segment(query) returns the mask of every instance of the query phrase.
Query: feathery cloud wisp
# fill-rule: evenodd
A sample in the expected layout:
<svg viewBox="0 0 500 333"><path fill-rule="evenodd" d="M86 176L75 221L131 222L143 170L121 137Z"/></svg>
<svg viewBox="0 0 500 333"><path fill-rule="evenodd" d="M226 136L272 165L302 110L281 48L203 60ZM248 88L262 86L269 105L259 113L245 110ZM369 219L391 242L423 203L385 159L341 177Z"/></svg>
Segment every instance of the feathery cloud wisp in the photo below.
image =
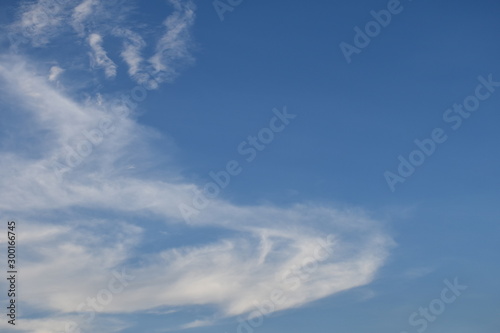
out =
<svg viewBox="0 0 500 333"><path fill-rule="evenodd" d="M84 0L78 5L73 9L72 18L72 25L75 30L82 36L84 35L84 21L92 14L94 7L98 4L98 0Z"/></svg>
<svg viewBox="0 0 500 333"><path fill-rule="evenodd" d="M64 69L63 69L58 66L52 66L50 69L48 80L49 78L49 81L55 81L59 76L61 74L64 72Z"/></svg>
<svg viewBox="0 0 500 333"><path fill-rule="evenodd" d="M116 75L117 67L115 63L107 56L107 52L104 49L102 45L103 40L101 36L97 33L93 33L89 36L88 41L92 51L91 56L92 62L98 67L102 67L104 70L106 78L114 78Z"/></svg>

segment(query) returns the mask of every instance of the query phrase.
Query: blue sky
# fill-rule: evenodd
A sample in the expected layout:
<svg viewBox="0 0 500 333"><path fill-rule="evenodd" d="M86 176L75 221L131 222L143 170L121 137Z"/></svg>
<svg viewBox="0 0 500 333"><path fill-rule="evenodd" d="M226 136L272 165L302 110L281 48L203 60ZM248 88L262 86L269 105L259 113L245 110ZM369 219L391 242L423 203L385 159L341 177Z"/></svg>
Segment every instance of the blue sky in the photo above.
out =
<svg viewBox="0 0 500 333"><path fill-rule="evenodd" d="M499 327L498 202L500 75L498 38L500 5L494 0L442 2L420 1L220 1L38 0L1 3L0 107L0 208L2 220L18 220L20 281L19 314L15 328L2 318L1 332L290 332L497 332ZM358 51L345 55L346 45ZM1 304L9 302L2 291Z"/></svg>

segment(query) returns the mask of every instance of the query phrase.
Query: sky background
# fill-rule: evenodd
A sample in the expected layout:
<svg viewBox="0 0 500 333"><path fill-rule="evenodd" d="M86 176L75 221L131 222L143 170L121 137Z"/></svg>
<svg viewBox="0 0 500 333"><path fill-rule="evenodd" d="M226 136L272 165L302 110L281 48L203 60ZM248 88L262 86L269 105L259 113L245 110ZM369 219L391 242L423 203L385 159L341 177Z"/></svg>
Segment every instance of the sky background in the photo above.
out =
<svg viewBox="0 0 500 333"><path fill-rule="evenodd" d="M243 1L220 16L211 1L56 0L52 1L5 1L0 4L1 41L0 68L0 214L2 221L18 220L20 314L15 330L2 319L1 332L64 332L64 324L75 321L82 332L237 332L259 302L269 298L272 288L288 288L282 278L290 268L301 264L328 235L333 235L332 253L294 290L287 290L287 301L255 328L254 332L420 332L408 319L414 312L439 298L447 280L457 280L468 288L424 330L429 333L496 332L500 329L499 246L499 154L500 86L455 130L442 119L445 111L474 93L480 76L500 83L499 3L493 0L448 2L423 0L401 1L402 10L348 64L339 45L354 42L355 30L374 19L369 12L387 9L388 1ZM442 128L449 138L392 192L383 174L387 171L397 173L399 154L407 158L416 147L414 141L430 138L433 128ZM243 171L191 220L184 219L178 207L191 204L195 193L212 180L208 173L223 171L230 160L237 160ZM282 110L297 116L249 163L238 151L238 145L268 126L271 119ZM125 269L136 277L87 323L77 306L105 289L114 271ZM82 132L95 130L104 118L114 127L75 167L66 167L68 151L86 140ZM128 106L118 102L137 88L146 95ZM6 305L5 291L0 299Z"/></svg>

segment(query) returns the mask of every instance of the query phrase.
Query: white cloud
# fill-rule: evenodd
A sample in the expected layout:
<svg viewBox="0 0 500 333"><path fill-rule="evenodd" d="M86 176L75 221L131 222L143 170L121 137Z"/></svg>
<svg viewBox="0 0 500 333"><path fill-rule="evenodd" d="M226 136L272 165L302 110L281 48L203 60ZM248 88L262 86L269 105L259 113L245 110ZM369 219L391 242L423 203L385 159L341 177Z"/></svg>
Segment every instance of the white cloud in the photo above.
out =
<svg viewBox="0 0 500 333"><path fill-rule="evenodd" d="M166 29L165 33L158 41L156 47L156 53L149 59L154 71L154 77L158 82L171 81L178 75L177 68L193 60L189 51L191 40L190 31L195 19L195 6L191 1L171 0L169 1L175 10L163 23Z"/></svg>
<svg viewBox="0 0 500 333"><path fill-rule="evenodd" d="M81 316L64 314L62 315L55 314L49 318L22 318L22 324L17 321L17 327L13 328L13 326L5 321L0 321L0 328L4 333L17 332L39 333L72 332L72 325L76 324L80 328L82 328L81 332L115 333L127 328L130 324L122 320L102 318L98 318L91 324L86 324L84 320L81 319ZM77 332L75 329L73 332Z"/></svg>
<svg viewBox="0 0 500 333"><path fill-rule="evenodd" d="M98 0L76 0L61 2L53 0L39 0L34 2L22 1L19 10L20 19L9 26L9 32L12 36L14 49L19 46L16 41L23 45L22 41L27 40L34 46L46 46L58 36L74 37L72 30L77 32L79 39L75 45L81 46L81 41L90 46L91 68L103 68L106 78L114 78L117 74L117 66L103 46L103 41L110 34L123 39L123 45L120 53L121 57L128 66L128 74L136 82L150 89L157 89L162 82L172 82L178 75L181 68L195 61L191 54L191 37L190 33L195 17L195 6L191 0L168 0L174 10L163 22L158 30L163 31L156 41L152 41L155 45L154 52L149 54L143 54L146 42L142 35L136 32L141 26L134 27L126 20L133 8L130 4L111 2L102 2Z"/></svg>
<svg viewBox="0 0 500 333"><path fill-rule="evenodd" d="M99 2L98 0L83 0L80 4L75 7L72 14L72 23L73 27L79 34L83 36L85 27L84 26L84 21L92 14L93 10Z"/></svg>
<svg viewBox="0 0 500 333"><path fill-rule="evenodd" d="M56 37L64 33L68 32L71 26L78 33L80 37L84 37L87 21L91 21L104 28L109 24L111 26L119 22L122 17L120 14L120 7L115 5L114 16L110 17L103 9L99 0L68 0L64 1L56 0L45 0L27 1L20 1L19 12L20 19L13 24L10 28L28 38L33 46L45 46ZM114 4L107 3L108 7Z"/></svg>
<svg viewBox="0 0 500 333"><path fill-rule="evenodd" d="M198 216L192 219L192 227L218 227L232 232L213 242L165 249L158 253L146 255L135 248L147 241L140 239L144 229L139 221L146 219L162 220L167 224L184 223L178 208L179 203L190 202L193 192L201 189L196 185L170 177L148 178L139 173L129 174L130 161L122 157L141 151L153 131L125 116L115 121L115 131L97 145L83 163L65 174L62 181L57 178L50 162L68 146L86 138L81 133L97 128L99 120L112 115L117 101L104 96L97 102L79 103L55 90L43 78L27 70L18 59L0 58L0 71L5 92L26 116L24 126L30 126L30 133L44 133L45 140L36 146L36 153L26 156L8 150L0 152L0 208L5 214L21 217L27 230L34 226L22 246L28 254L23 271L23 301L29 307L60 314L71 314L86 297L92 296L105 285L111 271L125 265L137 279L102 310L107 313L120 314L166 307L179 307L197 305L215 305L217 309L214 318L245 314L255 309L255 303L267 301L275 289L284 290L286 300L276 306L275 311L297 307L341 291L368 284L385 261L392 243L379 224L366 216L361 210L348 211L311 203L279 208L271 205L239 206L221 199L216 200ZM300 269L315 252L319 243L330 234L334 236L330 245L332 253L311 272ZM119 219L95 220L97 212L127 217L122 223ZM49 223L40 216L59 216L63 219L58 223ZM191 325L206 325L207 321L194 321ZM158 157L156 152L145 159L154 159Z"/></svg>
<svg viewBox="0 0 500 333"><path fill-rule="evenodd" d="M107 52L104 49L102 45L103 40L101 36L96 33L92 33L88 38L88 42L90 46L92 51L91 58L93 62L98 67L104 68L105 76L108 78L114 78L116 75L117 67L115 63L107 56Z"/></svg>
<svg viewBox="0 0 500 333"><path fill-rule="evenodd" d="M195 6L192 1L169 0L175 11L167 17L163 23L164 32L157 42L154 54L146 61L141 53L146 44L142 37L138 34L127 28L117 28L113 29L114 35L123 38L123 49L121 53L122 57L129 67L128 74L139 84L144 85L150 89L156 89L162 82L171 82L177 77L179 68L193 62L193 58L190 53L191 43L191 37L190 32L194 23L195 15Z"/></svg>
<svg viewBox="0 0 500 333"><path fill-rule="evenodd" d="M20 20L15 23L12 28L18 30L24 36L30 39L31 43L35 46L42 46L47 44L54 36L58 35L59 30L64 21L64 7L54 1L47 1L25 2L25 1L21 3L21 11Z"/></svg>
<svg viewBox="0 0 500 333"><path fill-rule="evenodd" d="M144 60L141 54L142 49L146 46L146 44L142 37L138 34L128 29L118 28L113 29L113 34L124 39L123 45L123 49L121 53L122 58L127 64L129 66L128 73L137 83L143 84L147 82L150 76L146 72L144 65Z"/></svg>
<svg viewBox="0 0 500 333"><path fill-rule="evenodd" d="M55 81L59 76L61 74L64 72L64 69L63 69L58 66L52 66L50 69L48 80L49 78L49 81Z"/></svg>
<svg viewBox="0 0 500 333"><path fill-rule="evenodd" d="M195 320L195 321L185 324L180 327L180 329L188 329L202 327L214 325L212 320Z"/></svg>

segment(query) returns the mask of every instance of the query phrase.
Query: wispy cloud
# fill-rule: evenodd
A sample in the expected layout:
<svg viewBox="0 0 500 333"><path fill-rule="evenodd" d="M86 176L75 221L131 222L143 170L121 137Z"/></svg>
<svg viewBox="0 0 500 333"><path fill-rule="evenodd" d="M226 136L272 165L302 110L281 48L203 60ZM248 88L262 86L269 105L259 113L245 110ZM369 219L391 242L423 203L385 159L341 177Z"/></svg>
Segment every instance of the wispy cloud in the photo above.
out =
<svg viewBox="0 0 500 333"><path fill-rule="evenodd" d="M52 66L50 69L48 80L49 78L49 81L55 81L59 76L61 74L64 72L64 71L65 70L58 66Z"/></svg>
<svg viewBox="0 0 500 333"><path fill-rule="evenodd" d="M88 41L92 51L91 56L93 63L98 67L103 67L104 71L107 78L113 78L116 76L117 68L116 64L107 56L107 52L104 49L102 45L102 38L98 33L94 33L89 36Z"/></svg>
<svg viewBox="0 0 500 333"><path fill-rule="evenodd" d="M75 44L78 48L83 43L88 45L91 60L90 67L103 69L107 80L116 77L118 70L118 60L108 55L109 51L102 46L109 35L123 39L120 53L122 60L127 64L129 76L137 83L149 89L157 89L162 82L171 82L179 75L179 70L194 61L191 52L192 44L191 31L195 18L195 6L191 0L170 0L169 2L173 10L157 28L162 33L154 40L148 41L136 31L139 27L130 24L127 19L133 7L129 5L112 2L102 2L98 0L76 0L64 2L48 1L39 0L34 2L22 1L19 10L19 20L11 24L9 28L11 34L16 34L18 40L27 40L29 44L37 47L46 46L58 36L73 37L76 30L79 40ZM154 51L147 55L144 50L148 43L155 45Z"/></svg>
<svg viewBox="0 0 500 333"><path fill-rule="evenodd" d="M24 157L5 152L0 153L2 164L0 182L4 190L0 195L0 208L5 212L20 216L42 229L38 237L28 236L22 247L30 254L24 272L24 301L29 307L71 314L85 298L101 288L109 271L137 258L142 264L130 266L130 273L139 278L102 311L115 314L142 311L168 306L217 305L216 318L247 313L255 308L255 303L268 298L274 288L292 288L286 281L292 267L299 267L314 251L318 243L328 234L334 235L335 242L331 244L332 254L310 277L300 282L300 287L290 291L278 310L293 308L332 294L369 283L385 260L392 242L377 223L360 211L343 211L330 207L308 203L285 207L266 205L245 207L219 199L191 222L193 226L215 227L231 230L234 234L209 243L165 249L155 254L143 254L133 249L141 243L140 228L129 222L91 219L84 211L105 210L134 221L150 215L167 223L184 223L177 208L179 203L190 200L192 191L200 190L196 184L166 178L151 180L138 175L128 175L121 166L121 150L135 151L131 147L147 140L147 131L131 119L125 119L115 135L107 138L109 144L98 147L88 165L66 175L63 181L58 181L49 163L54 152L61 149L87 126L92 127L96 119L107 113L101 109L111 108L111 102L101 102L101 107L80 104L56 91L41 78L25 70L22 64L6 66L5 58L0 74L9 84L7 91L28 113L32 129L48 131L49 144L39 146L36 156ZM34 219L36 215L58 214L55 212L71 212L65 223L52 224ZM108 172L107 164L117 166ZM83 228L88 222L92 228Z"/></svg>
<svg viewBox="0 0 500 333"><path fill-rule="evenodd" d="M196 320L194 321L180 326L180 329L188 329L202 327L209 326L213 325L213 321L209 320Z"/></svg>
<svg viewBox="0 0 500 333"><path fill-rule="evenodd" d="M177 70L179 66L184 65L193 61L190 52L191 40L190 31L195 19L195 6L191 1L169 0L175 10L163 23L166 29L165 34L161 37L156 46L156 53L150 58L150 62L153 66L155 79L160 82L173 80L178 74Z"/></svg>
<svg viewBox="0 0 500 333"><path fill-rule="evenodd" d="M31 41L32 45L37 46L42 46L47 44L53 37L57 36L61 27L64 23L64 6L52 1L38 1L34 2L22 2L20 12L20 20L15 22L12 28L19 31Z"/></svg>
<svg viewBox="0 0 500 333"><path fill-rule="evenodd" d="M83 36L85 31L84 23L92 13L96 6L100 2L97 0L84 0L78 5L73 9L72 18L72 26L79 34Z"/></svg>
<svg viewBox="0 0 500 333"><path fill-rule="evenodd" d="M138 34L128 29L120 28L115 28L113 31L113 35L123 38L123 50L121 51L121 55L123 59L127 64L129 68L128 73L136 82L143 84L147 82L149 76L146 72L144 65L144 60L141 54L142 50L146 45L146 44L142 37Z"/></svg>
<svg viewBox="0 0 500 333"><path fill-rule="evenodd" d="M149 89L157 89L162 82L172 82L178 75L180 69L187 65L192 63L194 59L191 54L192 44L191 30L195 20L195 5L190 1L170 0L169 2L175 10L163 21L163 33L156 43L155 53L147 60L145 60L146 55L142 56L142 52L146 44L143 38L135 32L127 28L117 28L113 29L113 35L123 38L123 48L121 52L121 56L127 64L129 68L128 72L131 78L140 84L145 86Z"/></svg>

